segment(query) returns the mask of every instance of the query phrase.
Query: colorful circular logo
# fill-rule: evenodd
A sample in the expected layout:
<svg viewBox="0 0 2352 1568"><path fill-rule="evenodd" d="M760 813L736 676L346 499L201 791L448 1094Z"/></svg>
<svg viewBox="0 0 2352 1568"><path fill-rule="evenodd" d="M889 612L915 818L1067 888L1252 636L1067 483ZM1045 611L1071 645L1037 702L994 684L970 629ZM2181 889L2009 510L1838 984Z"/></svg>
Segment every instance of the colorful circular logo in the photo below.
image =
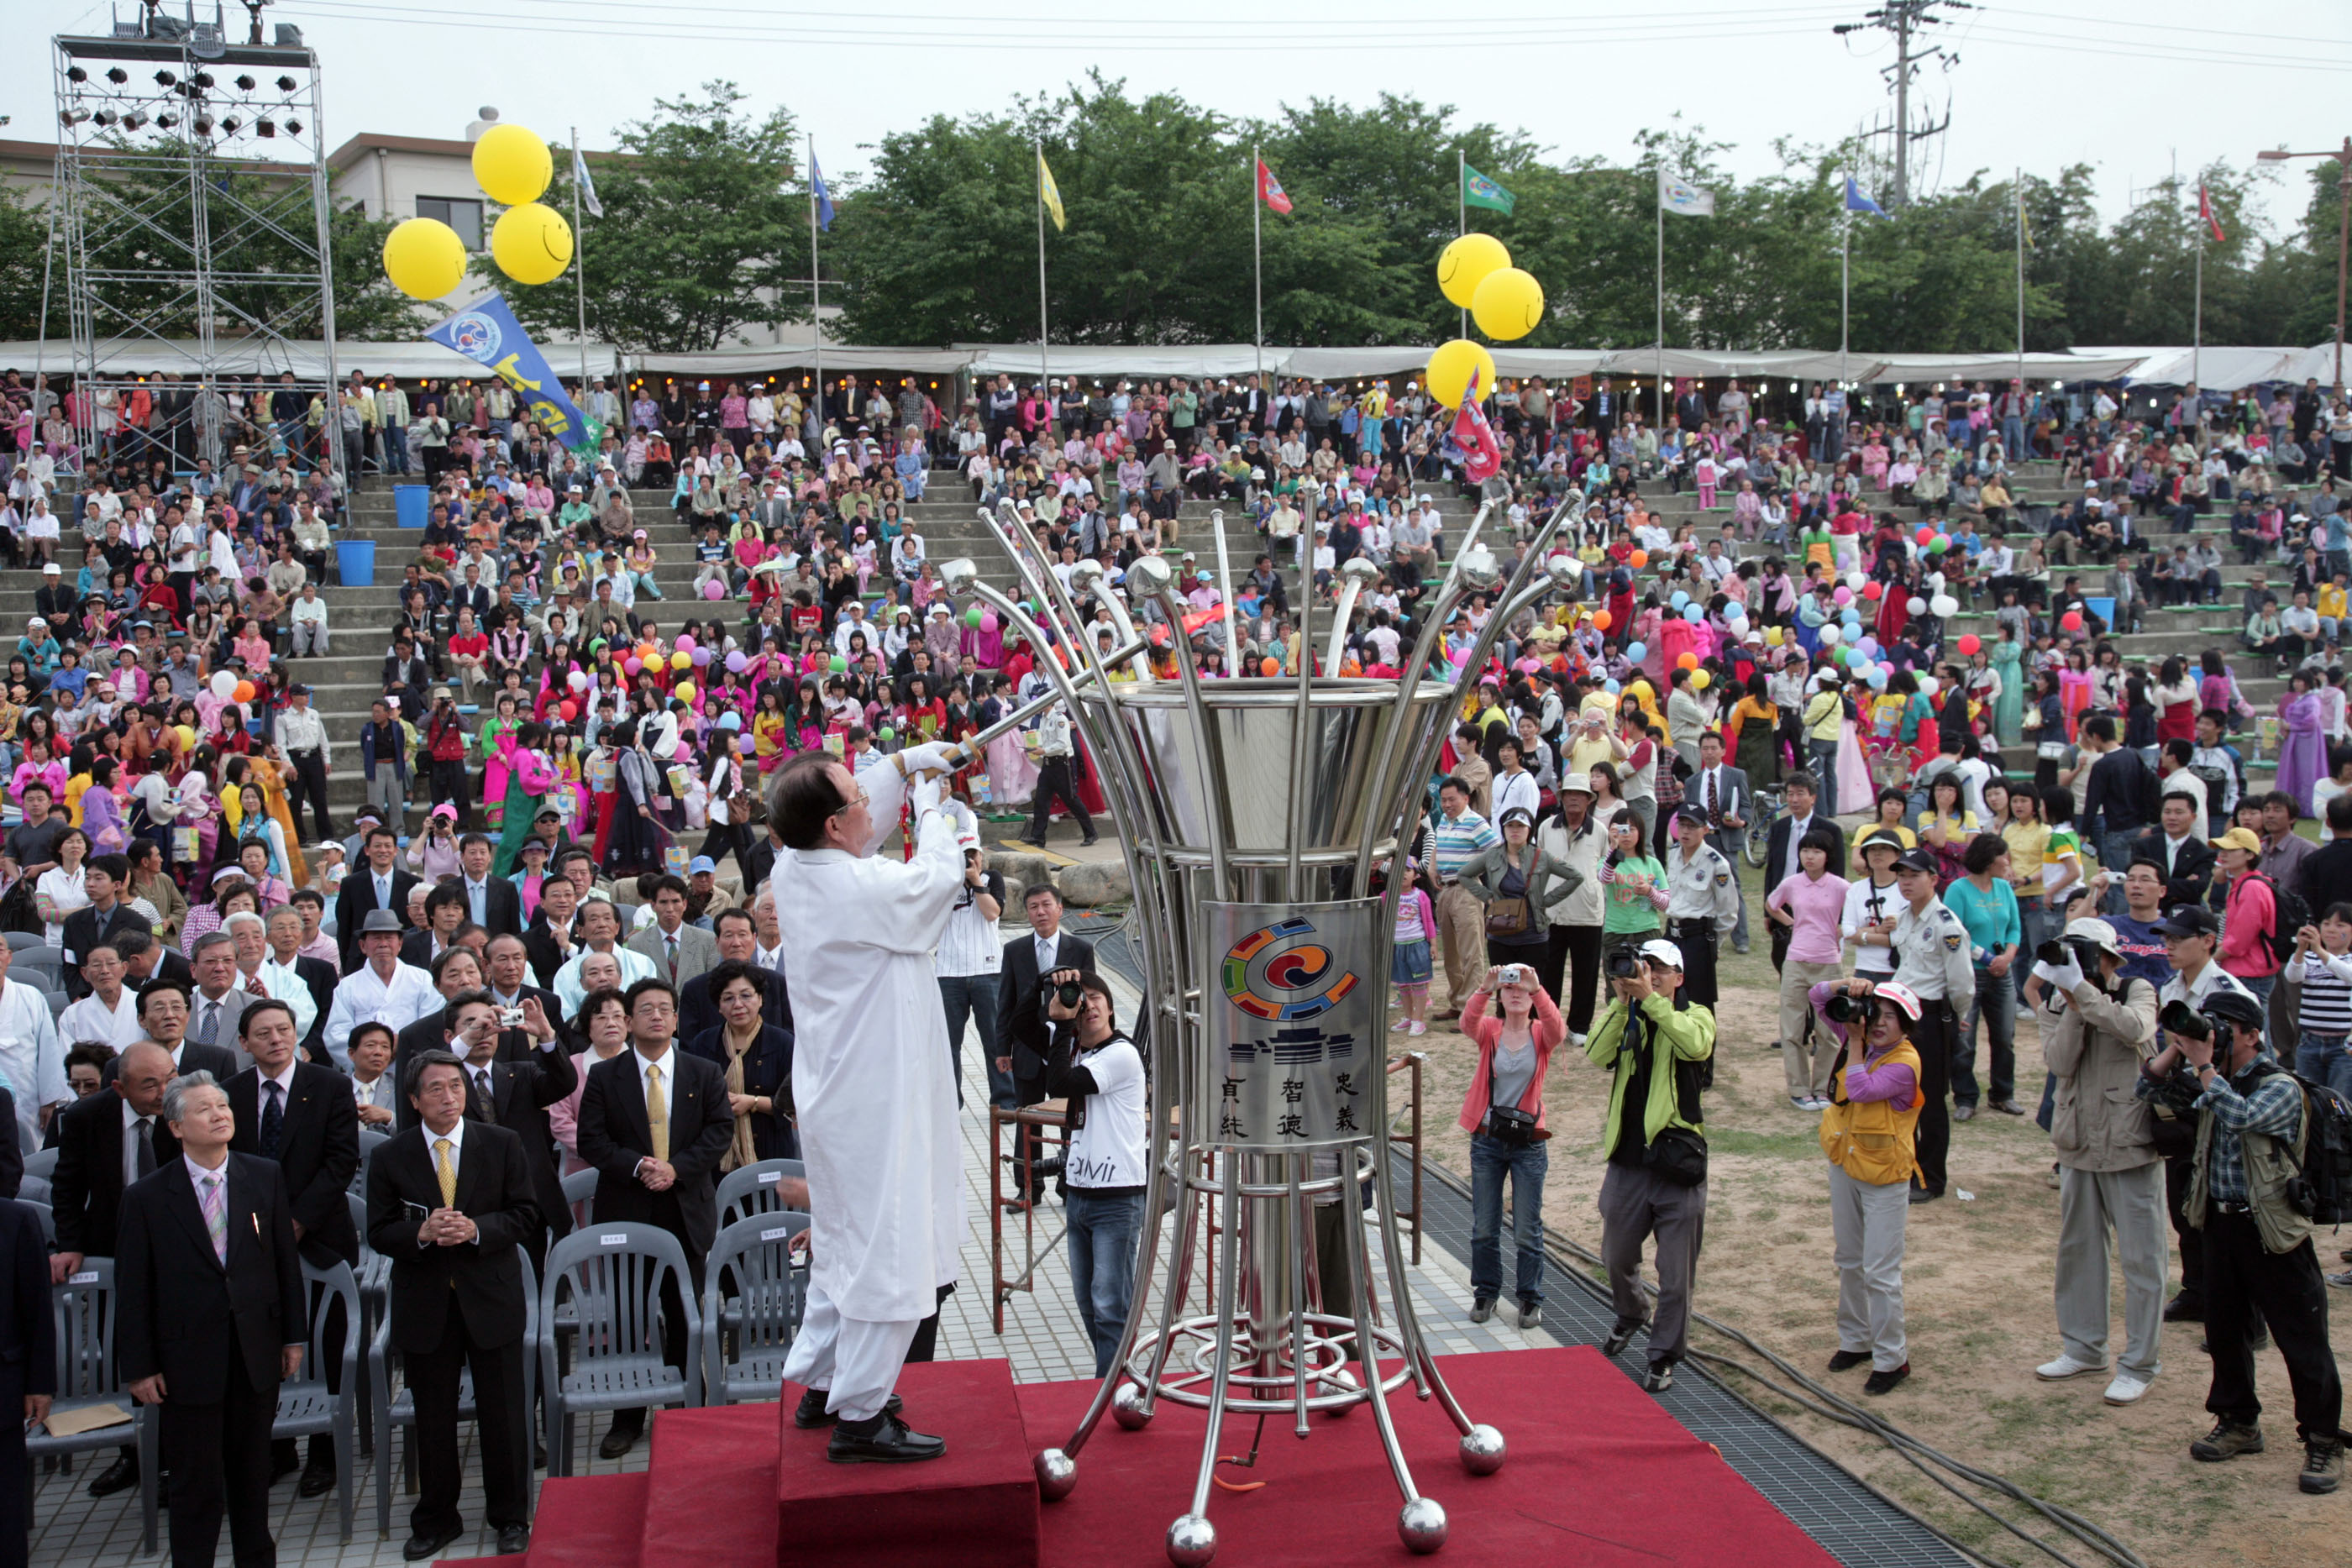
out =
<svg viewBox="0 0 2352 1568"><path fill-rule="evenodd" d="M486 315L470 311L453 323L451 332L453 346L459 351L483 364L489 364L497 359L503 335L497 322Z"/></svg>
<svg viewBox="0 0 2352 1568"><path fill-rule="evenodd" d="M1359 976L1343 968L1328 948L1311 940L1316 929L1310 921L1296 916L1252 930L1230 947L1222 963L1223 985L1229 1001L1242 1011L1266 1020L1292 1022L1313 1019L1333 1009L1359 985Z"/></svg>

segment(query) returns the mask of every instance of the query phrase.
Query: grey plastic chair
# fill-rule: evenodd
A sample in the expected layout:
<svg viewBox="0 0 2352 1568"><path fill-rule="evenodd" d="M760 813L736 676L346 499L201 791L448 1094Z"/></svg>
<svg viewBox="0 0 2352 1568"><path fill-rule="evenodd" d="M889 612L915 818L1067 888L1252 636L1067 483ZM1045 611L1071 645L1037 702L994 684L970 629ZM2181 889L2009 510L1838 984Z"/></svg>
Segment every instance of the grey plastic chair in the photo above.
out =
<svg viewBox="0 0 2352 1568"><path fill-rule="evenodd" d="M720 1182L714 1197L721 1229L751 1217L786 1210L790 1207L778 1197L782 1177L805 1178L804 1163L796 1159L779 1158L760 1161L728 1173Z"/></svg>
<svg viewBox="0 0 2352 1568"><path fill-rule="evenodd" d="M61 1019L62 1014L71 1004L67 993L60 989L47 988L41 993L49 1009L53 1022Z"/></svg>
<svg viewBox="0 0 2352 1568"><path fill-rule="evenodd" d="M32 1434L25 1439L29 1459L55 1457L68 1472L71 1455L136 1445L139 1451L143 1551L154 1552L158 1537L160 1458L152 1410L135 1406L121 1385L115 1363L116 1297L112 1260L89 1259L52 1293L57 1350L57 1394L52 1406L53 1416L101 1406L130 1410L133 1421L69 1437Z"/></svg>
<svg viewBox="0 0 2352 1568"><path fill-rule="evenodd" d="M691 1406L700 1404L701 1327L684 1252L676 1236L649 1223L626 1222L587 1226L560 1241L551 1252L541 1291L539 1346L541 1386L547 1402L549 1476L573 1474L572 1417L576 1415L645 1407ZM661 1320L665 1283L675 1288L686 1313L684 1366L672 1368L663 1358ZM569 1312L572 1364L568 1373L559 1368L559 1313Z"/></svg>
<svg viewBox="0 0 2352 1568"><path fill-rule="evenodd" d="M388 1312L373 1332L368 1355L368 1375L373 1415L373 1448L379 1530L383 1539L392 1538L392 1438L395 1429L414 1427L416 1417L414 1398L404 1383L397 1394L391 1392L393 1363L400 1354L392 1343ZM540 1291L528 1249L517 1246L526 1312L522 1354L526 1442L536 1442L537 1355ZM458 1419L475 1420L477 1413L469 1368L460 1372ZM414 1440L403 1443L402 1468L404 1492L413 1495L416 1490L416 1457Z"/></svg>
<svg viewBox="0 0 2352 1568"><path fill-rule="evenodd" d="M369 1166L374 1151L389 1139L391 1135L363 1127L358 1133L360 1164L348 1190L363 1203ZM362 1218L361 1227L362 1237L366 1233Z"/></svg>
<svg viewBox="0 0 2352 1568"><path fill-rule="evenodd" d="M62 958L60 950L44 946L16 950L12 956L11 971L26 983L38 983L47 989L62 989Z"/></svg>
<svg viewBox="0 0 2352 1568"><path fill-rule="evenodd" d="M320 1270L306 1260L301 1265L306 1291L313 1296L311 1324L306 1352L297 1377L280 1384L272 1436L279 1440L325 1433L333 1435L340 1473L337 1479L341 1544L350 1544L352 1530L358 1386L365 1372L360 1358L362 1305L357 1284L350 1267L338 1261L331 1270ZM341 1392L330 1391L321 1352L333 1307L339 1301L344 1308Z"/></svg>
<svg viewBox="0 0 2352 1568"><path fill-rule="evenodd" d="M703 1306L704 1388L706 1403L715 1406L776 1399L783 1365L803 1319L806 1291L806 1270L793 1262L791 1243L811 1224L807 1214L786 1211L754 1216L728 1226L717 1239L707 1260Z"/></svg>
<svg viewBox="0 0 2352 1568"><path fill-rule="evenodd" d="M60 1151L54 1147L47 1147L23 1155L23 1173L27 1177L37 1177L46 1180L53 1180Z"/></svg>
<svg viewBox="0 0 2352 1568"><path fill-rule="evenodd" d="M373 1345L376 1329L386 1314L390 1260L373 1249L370 1240L366 1202L357 1190L347 1194L348 1209L359 1240L360 1257L353 1271L361 1303L361 1343ZM373 1388L364 1381L359 1385L360 1406L356 1418L364 1453L372 1452L374 1424L372 1418Z"/></svg>
<svg viewBox="0 0 2352 1568"><path fill-rule="evenodd" d="M50 1183L41 1178L26 1178L16 1199L35 1210L42 1228L45 1244L53 1249L56 1245L56 1229L54 1210L50 1199Z"/></svg>
<svg viewBox="0 0 2352 1568"><path fill-rule="evenodd" d="M47 946L45 934L38 932L30 933L16 931L5 933L6 946L13 952L21 952Z"/></svg>

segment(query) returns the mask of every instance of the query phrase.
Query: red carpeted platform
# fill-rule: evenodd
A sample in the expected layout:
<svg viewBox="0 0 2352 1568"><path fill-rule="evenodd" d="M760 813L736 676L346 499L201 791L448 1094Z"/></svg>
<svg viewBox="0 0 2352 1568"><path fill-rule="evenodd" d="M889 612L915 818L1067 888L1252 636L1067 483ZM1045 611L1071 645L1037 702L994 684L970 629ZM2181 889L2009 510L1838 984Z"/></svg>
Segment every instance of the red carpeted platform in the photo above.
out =
<svg viewBox="0 0 2352 1568"><path fill-rule="evenodd" d="M1418 1486L1445 1507L1451 1531L1437 1562L1574 1563L1589 1568L1832 1568L1833 1559L1595 1350L1584 1347L1443 1356L1440 1366L1472 1419L1497 1427L1508 1440L1507 1461L1493 1477L1473 1478L1458 1464L1455 1431L1433 1401L1391 1400L1402 1443ZM1281 1421L1269 1419L1255 1470L1219 1467L1227 1480L1267 1483L1255 1492L1214 1491L1208 1514L1218 1531L1217 1568L1330 1568L1330 1564L1413 1562L1395 1531L1400 1501L1367 1409L1336 1419L1320 1418L1304 1443ZM1044 1506L1044 1562L1052 1568L1129 1568L1164 1563L1165 1527L1187 1508L1202 1435L1200 1414L1165 1406L1146 1430L1128 1433L1106 1419L1077 1458L1078 1484L1068 1499ZM1021 1387L1021 1410L1034 1447L1061 1444L1087 1405L1092 1385L1064 1383ZM1246 1453L1256 1419L1227 1419L1223 1451Z"/></svg>
<svg viewBox="0 0 2352 1568"><path fill-rule="evenodd" d="M1062 1502L1039 1503L1030 1464L1034 1450L1064 1443L1093 1392L1091 1382L1013 1386L1005 1362L990 1360L908 1366L898 1385L917 1427L949 1437L948 1457L916 1466L831 1466L823 1458L826 1434L792 1429L787 1403L656 1414L648 1472L546 1482L526 1568L885 1568L950 1559L961 1568L1144 1568L1164 1562L1165 1529L1188 1505L1202 1431L1201 1413L1166 1405L1144 1432L1126 1432L1106 1418L1078 1458L1078 1487ZM1833 1568L1831 1557L1592 1347L1447 1356L1442 1367L1472 1416L1506 1433L1509 1458L1497 1475L1475 1479L1458 1465L1455 1433L1437 1406L1405 1396L1391 1406L1417 1484L1446 1508L1451 1531L1441 1561L1575 1563L1592 1568ZM1224 1479L1261 1489L1213 1494L1220 1568L1299 1568L1410 1560L1394 1529L1400 1502L1367 1410L1318 1419L1308 1441L1269 1420L1255 1470L1220 1467ZM1222 1448L1246 1451L1256 1419L1228 1417Z"/></svg>

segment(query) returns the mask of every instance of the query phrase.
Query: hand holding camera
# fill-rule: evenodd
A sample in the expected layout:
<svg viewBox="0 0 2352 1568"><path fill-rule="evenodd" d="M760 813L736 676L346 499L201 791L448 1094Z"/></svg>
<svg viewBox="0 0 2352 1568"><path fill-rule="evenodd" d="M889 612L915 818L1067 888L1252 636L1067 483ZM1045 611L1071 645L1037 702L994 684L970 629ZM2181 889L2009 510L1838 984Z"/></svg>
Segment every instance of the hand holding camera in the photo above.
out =
<svg viewBox="0 0 2352 1568"><path fill-rule="evenodd" d="M1040 995L1045 1001L1047 1018L1057 1021L1068 1021L1076 1019L1086 990L1080 983L1081 971L1073 968L1056 969L1040 981Z"/></svg>

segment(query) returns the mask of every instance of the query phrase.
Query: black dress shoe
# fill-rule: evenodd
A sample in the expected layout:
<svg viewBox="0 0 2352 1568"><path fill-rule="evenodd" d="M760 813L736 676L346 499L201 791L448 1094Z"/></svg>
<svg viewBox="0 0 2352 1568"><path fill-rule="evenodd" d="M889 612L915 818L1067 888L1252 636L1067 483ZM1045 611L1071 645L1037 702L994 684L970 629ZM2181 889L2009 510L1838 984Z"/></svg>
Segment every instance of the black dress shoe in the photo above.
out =
<svg viewBox="0 0 2352 1568"><path fill-rule="evenodd" d="M2165 1322L2203 1322L2202 1298L2192 1297L2184 1291L2175 1296L2164 1308L2161 1316Z"/></svg>
<svg viewBox="0 0 2352 1568"><path fill-rule="evenodd" d="M1831 1357L1827 1364L1829 1371L1834 1373L1846 1371L1870 1363L1873 1358L1869 1352L1848 1351L1841 1349Z"/></svg>
<svg viewBox="0 0 2352 1568"><path fill-rule="evenodd" d="M298 1495L304 1499L319 1497L335 1490L338 1479L333 1469L326 1466L310 1465L303 1469L298 1487Z"/></svg>
<svg viewBox="0 0 2352 1568"><path fill-rule="evenodd" d="M140 1479L140 1469L136 1458L118 1458L90 1480L87 1489L89 1496L104 1497L136 1487Z"/></svg>
<svg viewBox="0 0 2352 1568"><path fill-rule="evenodd" d="M607 1432L600 1443L599 1453L603 1458L617 1459L627 1456L643 1434L642 1424L627 1424L616 1422Z"/></svg>
<svg viewBox="0 0 2352 1568"><path fill-rule="evenodd" d="M279 1480L302 1469L303 1464L299 1458L275 1457L273 1460L269 1483L273 1486Z"/></svg>
<svg viewBox="0 0 2352 1568"><path fill-rule="evenodd" d="M941 1458L946 1448L942 1437L912 1432L900 1419L887 1413L869 1422L838 1424L828 1442L826 1457L833 1463L914 1462ZM863 1433L853 1427L867 1428Z"/></svg>
<svg viewBox="0 0 2352 1568"><path fill-rule="evenodd" d="M460 1527L453 1527L444 1531L415 1533L403 1547L404 1559L409 1562L418 1562L436 1557L458 1539L463 1532Z"/></svg>
<svg viewBox="0 0 2352 1568"><path fill-rule="evenodd" d="M1940 1191L1920 1187L1912 1187L1909 1192L1907 1201L1911 1206L1917 1206L1937 1200L1943 1196Z"/></svg>
<svg viewBox="0 0 2352 1568"><path fill-rule="evenodd" d="M523 1524L509 1524L499 1529L498 1535L497 1555L512 1555L523 1552L528 1549L530 1534L530 1526Z"/></svg>
<svg viewBox="0 0 2352 1568"><path fill-rule="evenodd" d="M793 1421L796 1428L806 1430L833 1427L839 1417L826 1407L830 1390L810 1388L805 1390L793 1413ZM894 1393L887 1400L883 1414L888 1416L898 1416L903 1409L903 1400Z"/></svg>

